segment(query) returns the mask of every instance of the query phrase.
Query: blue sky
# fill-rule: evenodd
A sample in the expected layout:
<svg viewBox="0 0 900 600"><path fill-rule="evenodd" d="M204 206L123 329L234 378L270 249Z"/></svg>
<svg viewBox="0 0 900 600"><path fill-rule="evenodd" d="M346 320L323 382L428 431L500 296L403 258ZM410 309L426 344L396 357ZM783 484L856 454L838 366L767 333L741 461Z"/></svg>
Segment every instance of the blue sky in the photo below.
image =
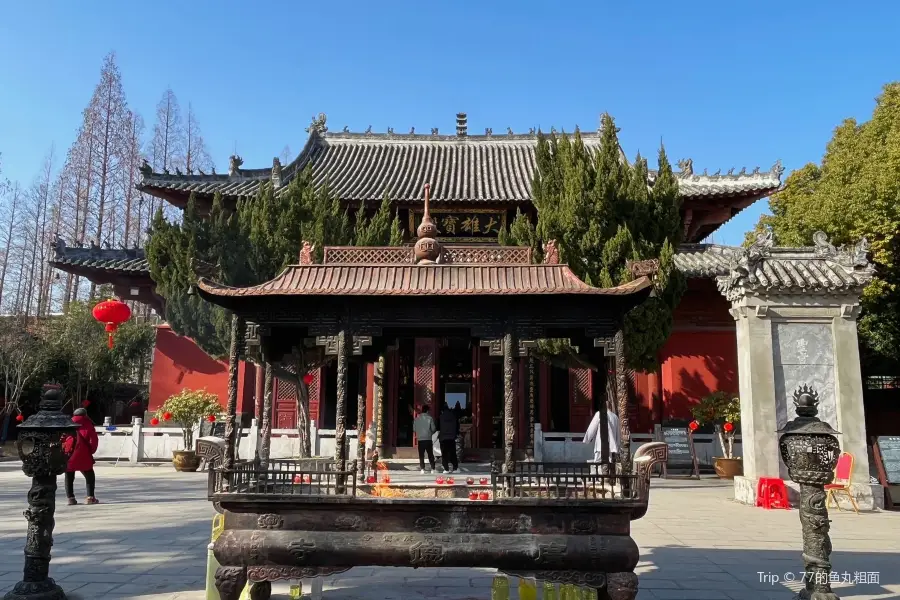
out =
<svg viewBox="0 0 900 600"><path fill-rule="evenodd" d="M248 168L268 166L285 145L300 151L311 116L325 111L331 128L419 130L453 131L455 112L468 112L470 131L541 128L595 129L601 112L608 111L616 118L626 154L654 154L662 139L672 159L693 157L695 169L768 168L780 157L788 170L819 160L834 127L845 117L868 118L883 83L900 78L900 3L884 1L851 7L845 2L605 2L467 1L445 2L244 2L187 0L146 3L101 1L5 2L0 19L0 146L4 176L29 184L52 144L61 160L72 141L97 79L104 54L115 50L130 107L143 115L149 132L157 103L166 87L171 85L184 109L191 102L220 173L235 146ZM738 243L767 205L760 201L718 232L717 242Z"/></svg>

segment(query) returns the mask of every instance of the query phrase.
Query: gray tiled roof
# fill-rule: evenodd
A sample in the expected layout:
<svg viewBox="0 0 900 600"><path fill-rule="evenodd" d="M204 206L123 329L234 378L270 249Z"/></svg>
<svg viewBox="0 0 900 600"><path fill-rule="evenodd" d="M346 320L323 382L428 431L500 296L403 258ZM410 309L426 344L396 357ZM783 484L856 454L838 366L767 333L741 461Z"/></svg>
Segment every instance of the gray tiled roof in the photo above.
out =
<svg viewBox="0 0 900 600"><path fill-rule="evenodd" d="M423 201L423 184L431 183L432 202L492 202L517 203L530 201L532 181L535 170L536 134L479 135L463 136L416 134L324 132L314 130L299 158L281 169L280 184L287 184L302 168L311 163L314 181L320 185L328 183L335 196L345 201L380 200L386 191L394 201L414 202ZM145 172L140 188L150 193L211 194L219 192L232 198L255 194L260 183L272 179L273 168L240 169L238 164L229 175L179 175ZM687 162L678 177L682 197L691 198L744 196L763 197L780 187L781 166L777 165L769 171L720 175L695 174ZM599 149L600 133L587 131L581 134L589 151ZM651 173L651 184L656 174Z"/></svg>
<svg viewBox="0 0 900 600"><path fill-rule="evenodd" d="M96 246L84 247L67 247L60 241L53 246L53 254L49 261L51 265L62 270L67 271L74 267L85 269L140 275L149 275L149 266L144 249L122 249L104 248Z"/></svg>
<svg viewBox="0 0 900 600"><path fill-rule="evenodd" d="M857 292L870 282L875 269L867 260L868 243L863 239L852 248L836 248L829 243L824 233L819 232L814 237L815 246L799 248L773 247L771 235L761 235L753 245L743 248L701 244L682 245L675 257L675 266L688 277L703 278L715 277L720 290L731 301L746 293L824 293Z"/></svg>

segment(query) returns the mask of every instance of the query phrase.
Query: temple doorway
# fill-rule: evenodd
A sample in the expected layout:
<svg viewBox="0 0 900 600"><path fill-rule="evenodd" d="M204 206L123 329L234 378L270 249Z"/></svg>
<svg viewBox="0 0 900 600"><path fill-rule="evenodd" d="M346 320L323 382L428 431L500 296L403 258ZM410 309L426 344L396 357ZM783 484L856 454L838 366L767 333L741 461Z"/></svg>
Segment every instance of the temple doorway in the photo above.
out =
<svg viewBox="0 0 900 600"><path fill-rule="evenodd" d="M472 427L474 402L473 385L472 342L471 338L447 338L442 341L439 358L439 376L437 400L433 414L438 415L441 410L452 410L460 424L460 431L463 441L463 448L473 447Z"/></svg>

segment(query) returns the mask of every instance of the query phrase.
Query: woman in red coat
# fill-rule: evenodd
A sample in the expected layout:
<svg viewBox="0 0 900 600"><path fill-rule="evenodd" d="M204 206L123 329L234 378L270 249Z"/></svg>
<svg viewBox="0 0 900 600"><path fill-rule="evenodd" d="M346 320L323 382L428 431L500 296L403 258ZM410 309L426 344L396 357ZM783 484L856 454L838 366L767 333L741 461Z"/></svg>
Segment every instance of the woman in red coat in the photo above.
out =
<svg viewBox="0 0 900 600"><path fill-rule="evenodd" d="M77 442L73 453L68 462L65 478L65 490L69 505L77 504L74 492L74 481L76 472L82 472L86 481L87 493L86 504L97 504L98 500L94 497L95 489L95 474L93 470L94 460L93 455L97 450L99 441L93 423L83 408L74 410L72 420L80 426L77 432Z"/></svg>

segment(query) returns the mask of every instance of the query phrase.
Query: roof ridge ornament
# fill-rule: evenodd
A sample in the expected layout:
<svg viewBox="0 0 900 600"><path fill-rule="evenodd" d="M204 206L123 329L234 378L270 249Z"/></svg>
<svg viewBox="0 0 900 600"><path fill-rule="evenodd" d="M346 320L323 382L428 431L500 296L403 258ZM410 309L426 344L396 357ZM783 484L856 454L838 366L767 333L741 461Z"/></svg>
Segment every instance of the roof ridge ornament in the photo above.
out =
<svg viewBox="0 0 900 600"><path fill-rule="evenodd" d="M306 132L310 134L316 133L320 135L324 135L329 131L326 124L327 120L325 113L319 113L318 116L312 118L311 123L307 129L306 127Z"/></svg>
<svg viewBox="0 0 900 600"><path fill-rule="evenodd" d="M544 243L542 248L544 254L542 264L555 265L560 264L560 256L558 247L555 239L551 239Z"/></svg>
<svg viewBox="0 0 900 600"><path fill-rule="evenodd" d="M299 256L299 265L310 265L315 264L314 254L315 250L315 245L310 243L309 241L303 240L301 250Z"/></svg>
<svg viewBox="0 0 900 600"><path fill-rule="evenodd" d="M152 174L152 168L150 164L145 157L144 159L143 157L141 166L139 168L141 175L145 178L149 178Z"/></svg>
<svg viewBox="0 0 900 600"><path fill-rule="evenodd" d="M415 255L417 264L430 264L439 263L441 258L442 250L440 243L434 238L438 232L437 228L434 224L430 215L429 197L430 193L430 184L425 182L424 189L424 207L422 221L416 231L418 239L414 247Z"/></svg>
<svg viewBox="0 0 900 600"><path fill-rule="evenodd" d="M274 156L273 160L273 164L272 168L271 179L274 189L279 189L282 185L282 166L279 158Z"/></svg>
<svg viewBox="0 0 900 600"><path fill-rule="evenodd" d="M463 112L459 112L456 116L457 137L463 139L467 137L467 114Z"/></svg>
<svg viewBox="0 0 900 600"><path fill-rule="evenodd" d="M779 158L770 170L770 174L774 175L779 181L785 170L782 164L781 158L780 160Z"/></svg>
<svg viewBox="0 0 900 600"><path fill-rule="evenodd" d="M847 248L843 246L837 247L831 244L826 233L822 231L818 231L813 234L814 249L815 255L820 258L832 261L848 269L863 268L869 266L868 256L869 244L865 236L860 240L851 248Z"/></svg>
<svg viewBox="0 0 900 600"><path fill-rule="evenodd" d="M240 176L240 168L243 164L242 158L238 155L234 154L229 157L229 176Z"/></svg>

